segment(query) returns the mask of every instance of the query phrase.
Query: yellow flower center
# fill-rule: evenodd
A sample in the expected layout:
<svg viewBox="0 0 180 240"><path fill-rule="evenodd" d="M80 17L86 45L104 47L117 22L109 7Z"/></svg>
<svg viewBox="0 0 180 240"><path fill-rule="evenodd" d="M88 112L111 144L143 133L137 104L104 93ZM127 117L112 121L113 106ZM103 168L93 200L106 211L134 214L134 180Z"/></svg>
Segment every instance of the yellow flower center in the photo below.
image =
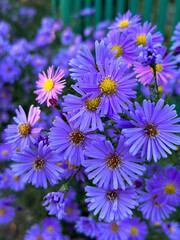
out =
<svg viewBox="0 0 180 240"><path fill-rule="evenodd" d="M100 99L96 97L97 98L95 98L91 100L90 101L88 97L85 101L85 105L87 110L96 111L101 101Z"/></svg>
<svg viewBox="0 0 180 240"><path fill-rule="evenodd" d="M23 123L25 124L21 124L19 127L19 129L18 133L20 133L22 137L25 137L30 134L31 128L31 126L27 123Z"/></svg>
<svg viewBox="0 0 180 240"><path fill-rule="evenodd" d="M172 184L167 184L164 189L165 193L168 194L174 194L176 189L174 185Z"/></svg>
<svg viewBox="0 0 180 240"><path fill-rule="evenodd" d="M49 91L52 90L53 86L54 88L54 83L52 79L46 79L45 83L44 84L44 89L45 91Z"/></svg>
<svg viewBox="0 0 180 240"><path fill-rule="evenodd" d="M61 166L62 164L63 163L59 162L55 164L58 166Z"/></svg>
<svg viewBox="0 0 180 240"><path fill-rule="evenodd" d="M37 236L35 240L42 240L44 239L40 236Z"/></svg>
<svg viewBox="0 0 180 240"><path fill-rule="evenodd" d="M7 181L8 177L7 179L7 176L4 176L3 179L5 181Z"/></svg>
<svg viewBox="0 0 180 240"><path fill-rule="evenodd" d="M66 210L67 214L71 214L73 211L74 210L70 207L66 207L68 208Z"/></svg>
<svg viewBox="0 0 180 240"><path fill-rule="evenodd" d="M169 230L170 232L174 232L175 228L174 227L170 227Z"/></svg>
<svg viewBox="0 0 180 240"><path fill-rule="evenodd" d="M116 232L119 230L119 226L114 222L113 222L110 227L111 231L115 233Z"/></svg>
<svg viewBox="0 0 180 240"><path fill-rule="evenodd" d="M20 177L21 176L13 176L14 181L19 181Z"/></svg>
<svg viewBox="0 0 180 240"><path fill-rule="evenodd" d="M157 227L161 226L160 225L160 222L157 221L153 224Z"/></svg>
<svg viewBox="0 0 180 240"><path fill-rule="evenodd" d="M136 40L136 44L139 45L141 45L141 43L144 47L147 43L146 36L144 35L140 35L138 36L137 36Z"/></svg>
<svg viewBox="0 0 180 240"><path fill-rule="evenodd" d="M129 24L128 20L123 20L125 21L121 21L119 25L120 28L126 28Z"/></svg>
<svg viewBox="0 0 180 240"><path fill-rule="evenodd" d="M37 157L35 160L34 158L33 165L34 170L39 171L41 171L42 167L43 169L45 165L45 160L41 157Z"/></svg>
<svg viewBox="0 0 180 240"><path fill-rule="evenodd" d="M19 152L20 147L18 146L15 151L18 152Z"/></svg>
<svg viewBox="0 0 180 240"><path fill-rule="evenodd" d="M5 215L6 211L6 209L4 208L0 208L0 215Z"/></svg>
<svg viewBox="0 0 180 240"><path fill-rule="evenodd" d="M158 86L158 90L159 92L163 92L164 90L165 89L161 86Z"/></svg>
<svg viewBox="0 0 180 240"><path fill-rule="evenodd" d="M163 65L161 64L156 64L155 69L156 67L156 74L157 74L163 69ZM151 68L152 73L153 72L153 68Z"/></svg>
<svg viewBox="0 0 180 240"><path fill-rule="evenodd" d="M40 65L41 64L41 60L37 60L37 64Z"/></svg>
<svg viewBox="0 0 180 240"><path fill-rule="evenodd" d="M9 155L8 154L8 151L6 150L5 150L1 153L5 156Z"/></svg>
<svg viewBox="0 0 180 240"><path fill-rule="evenodd" d="M117 88L117 84L116 83L112 78L108 77L104 79L103 79L100 84L100 91L106 95L111 95L115 93Z"/></svg>
<svg viewBox="0 0 180 240"><path fill-rule="evenodd" d="M54 230L53 226L49 225L51 226L48 226L48 230L50 233L54 231Z"/></svg>
<svg viewBox="0 0 180 240"><path fill-rule="evenodd" d="M67 161L69 169L74 169L75 171L77 167L74 165L70 165L72 164L68 161Z"/></svg>
<svg viewBox="0 0 180 240"><path fill-rule="evenodd" d="M119 45L115 45L111 48L110 52L113 52L111 51L116 50L117 51L115 57L113 58L117 58L121 56L122 56L123 52L123 50L121 46Z"/></svg>
<svg viewBox="0 0 180 240"><path fill-rule="evenodd" d="M138 231L139 230L135 227L132 227L130 231L131 231L131 235L133 236L137 235Z"/></svg>

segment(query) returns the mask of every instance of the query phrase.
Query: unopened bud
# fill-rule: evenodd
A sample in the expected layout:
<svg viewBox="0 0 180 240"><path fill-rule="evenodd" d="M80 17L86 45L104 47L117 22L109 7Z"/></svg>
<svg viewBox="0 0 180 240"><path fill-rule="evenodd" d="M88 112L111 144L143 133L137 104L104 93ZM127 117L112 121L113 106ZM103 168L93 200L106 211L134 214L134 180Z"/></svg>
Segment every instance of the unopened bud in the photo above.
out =
<svg viewBox="0 0 180 240"><path fill-rule="evenodd" d="M61 110L60 104L59 104L58 100L52 98L52 99L49 100L50 105L56 109L59 110Z"/></svg>

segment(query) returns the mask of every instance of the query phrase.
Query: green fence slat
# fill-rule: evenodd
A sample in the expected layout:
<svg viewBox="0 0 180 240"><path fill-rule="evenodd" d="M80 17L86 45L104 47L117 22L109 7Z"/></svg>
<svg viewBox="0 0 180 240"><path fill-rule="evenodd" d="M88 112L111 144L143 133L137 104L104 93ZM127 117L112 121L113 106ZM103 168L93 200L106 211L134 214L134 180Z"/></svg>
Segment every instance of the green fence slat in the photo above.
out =
<svg viewBox="0 0 180 240"><path fill-rule="evenodd" d="M92 25L91 24L91 20L92 16L90 14L89 16L85 16L84 18L85 22L85 27ZM84 4L83 8L87 8L91 7L91 0L84 0L85 2L85 6Z"/></svg>
<svg viewBox="0 0 180 240"><path fill-rule="evenodd" d="M153 0L144 0L143 2L144 6L143 4L143 11L144 9L142 18L143 22L147 21L150 22L151 20L151 16L153 4Z"/></svg>
<svg viewBox="0 0 180 240"><path fill-rule="evenodd" d="M129 3L129 8L133 15L136 14L137 14L138 6L138 0L130 0Z"/></svg>
<svg viewBox="0 0 180 240"><path fill-rule="evenodd" d="M168 0L160 0L158 8L159 9L158 18L157 25L157 29L161 31L163 35L164 32L166 19L166 15L168 3Z"/></svg>
<svg viewBox="0 0 180 240"><path fill-rule="evenodd" d="M105 19L110 20L112 19L114 10L113 7L114 9L114 5L112 0L105 0L105 9L104 7L105 15L104 13Z"/></svg>
<svg viewBox="0 0 180 240"><path fill-rule="evenodd" d="M96 11L95 12L95 17L94 15L95 19L95 25L97 25L102 19L102 0L95 0L95 7Z"/></svg>
<svg viewBox="0 0 180 240"><path fill-rule="evenodd" d="M80 13L81 7L81 2L83 1L79 0L73 0L74 5L73 8L73 14L78 14ZM77 33L80 33L82 29L81 28L82 26L81 21L82 19L78 16L80 15L78 15L77 19L74 21L75 25L75 29Z"/></svg>
<svg viewBox="0 0 180 240"><path fill-rule="evenodd" d="M174 5L175 10L175 14L174 18L173 27L174 27L174 29L177 24L179 20L180 22L180 0L176 0L175 3L175 7Z"/></svg>
<svg viewBox="0 0 180 240"><path fill-rule="evenodd" d="M116 15L119 13L123 14L125 11L125 0L117 0L116 3Z"/></svg>
<svg viewBox="0 0 180 240"><path fill-rule="evenodd" d="M70 23L70 17L71 15L70 8L71 10L70 5L71 7L70 3L70 0L61 0L60 3L60 12L65 25L68 26Z"/></svg>
<svg viewBox="0 0 180 240"><path fill-rule="evenodd" d="M56 0L51 0L51 9L52 7L51 11L52 9L51 13L52 11L52 16L55 17L56 16L57 8L56 4Z"/></svg>

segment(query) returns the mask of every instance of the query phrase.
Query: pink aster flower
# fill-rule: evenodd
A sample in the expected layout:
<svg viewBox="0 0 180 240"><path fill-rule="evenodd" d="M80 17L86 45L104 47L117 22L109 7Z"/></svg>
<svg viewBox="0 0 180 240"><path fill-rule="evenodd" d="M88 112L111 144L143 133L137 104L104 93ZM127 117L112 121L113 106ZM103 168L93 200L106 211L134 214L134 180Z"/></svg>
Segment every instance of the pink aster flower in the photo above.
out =
<svg viewBox="0 0 180 240"><path fill-rule="evenodd" d="M60 94L65 86L65 80L60 80L64 75L64 71L58 68L54 74L54 67L52 66L53 67L49 67L47 71L47 76L44 70L42 75L40 72L39 76L39 80L37 82L36 80L36 85L38 89L39 90L33 91L39 96L35 99L41 104L47 100L47 104L48 108L50 105L49 101L50 99L54 99L58 100L58 98L57 94Z"/></svg>

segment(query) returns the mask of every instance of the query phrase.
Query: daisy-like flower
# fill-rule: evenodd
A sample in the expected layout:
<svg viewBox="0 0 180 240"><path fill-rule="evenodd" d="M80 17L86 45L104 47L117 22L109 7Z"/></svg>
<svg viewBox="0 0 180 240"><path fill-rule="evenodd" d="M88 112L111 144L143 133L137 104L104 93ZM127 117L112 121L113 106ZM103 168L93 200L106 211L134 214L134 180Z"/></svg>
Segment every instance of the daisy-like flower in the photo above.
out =
<svg viewBox="0 0 180 240"><path fill-rule="evenodd" d="M48 235L52 237L52 238L57 236L61 232L61 228L60 223L57 218L52 217L49 217L45 218L42 222L43 232L48 233L46 234L50 234Z"/></svg>
<svg viewBox="0 0 180 240"><path fill-rule="evenodd" d="M88 203L88 208L89 212L94 210L94 215L97 215L99 212L99 221L103 220L107 222L117 221L116 222L129 217L133 214L131 210L129 209L133 209L138 205L136 201L135 202L136 197L136 193L132 187L128 187L124 190L120 189L120 188L115 190L100 188L88 186L85 189L87 197L89 197L84 201Z"/></svg>
<svg viewBox="0 0 180 240"><path fill-rule="evenodd" d="M163 230L167 236L168 236L170 240L179 240L180 238L180 224L177 222L166 222L168 223L163 223L162 226Z"/></svg>
<svg viewBox="0 0 180 240"><path fill-rule="evenodd" d="M56 150L56 152L60 154L62 158L66 161L68 159L71 164L77 166L81 165L84 160L84 151L85 147L89 145L96 137L101 137L101 135L97 134L91 134L93 130L89 129L81 131L80 132L79 128L74 128L75 122L76 121L69 121L69 125L64 122L60 117L56 117L56 118L53 123L54 126L49 134L50 145L52 149ZM72 113L65 117L67 117L68 120L72 117Z"/></svg>
<svg viewBox="0 0 180 240"><path fill-rule="evenodd" d="M97 129L98 129L103 132L104 128L104 127L101 119L102 115L96 111L101 101L101 99L97 97L91 100L89 99L90 95L91 94L86 94L78 88L74 86L73 88L79 93L83 95L80 97L70 94L66 96L64 96L64 102L61 104L65 107L63 107L63 111L66 112L74 111L75 112L73 117L69 120L70 122L74 120L76 120L74 127L77 128L79 127L80 131L85 130L86 130L91 127L93 131Z"/></svg>
<svg viewBox="0 0 180 240"><path fill-rule="evenodd" d="M12 144L12 148L15 149L19 148L18 149L22 150L27 146L29 146L31 142L34 143L35 143L35 136L39 134L41 130L41 128L34 128L32 127L36 124L40 117L40 112L41 112L39 107L34 107L32 104L29 110L28 117L27 119L25 112L21 106L19 106L19 111L17 108L16 111L17 117L13 117L13 121L14 120L16 124L12 124L8 125L7 129L4 131L8 133L7 142L7 143Z"/></svg>
<svg viewBox="0 0 180 240"><path fill-rule="evenodd" d="M91 100L97 97L101 97L101 101L96 111L99 112L103 115L108 115L110 116L114 114L120 113L124 110L128 110L127 104L131 104L131 98L135 98L137 92L133 90L137 85L136 79L134 77L134 73L127 73L127 65L124 65L121 61L121 65L118 59L110 62L107 58L105 61L105 68L98 62L99 74L95 75L96 76L89 75L85 77L83 82L77 84L84 91L91 94L90 100Z"/></svg>
<svg viewBox="0 0 180 240"><path fill-rule="evenodd" d="M141 156L146 158L149 162L153 156L155 162L162 157L167 158L167 153L172 154L170 149L177 150L177 147L174 145L180 145L180 137L172 133L180 133L180 125L176 125L180 120L180 118L177 118L177 114L175 110L174 111L175 105L170 106L168 105L163 106L165 101L161 98L156 105L149 100L143 100L142 108L136 101L135 104L136 109L131 108L131 111L127 113L132 120L129 122L133 125L129 128L122 129L122 133L125 137L125 145L130 146L130 152L134 157L140 149L142 149Z"/></svg>
<svg viewBox="0 0 180 240"><path fill-rule="evenodd" d="M80 213L80 209L79 211L77 203L73 202L69 200L66 201L65 210L65 214L63 218L64 221L65 219L65 221L70 223L75 222L76 222L79 217Z"/></svg>
<svg viewBox="0 0 180 240"><path fill-rule="evenodd" d="M23 175L19 176L15 176L13 172L11 171L13 170L7 169L6 170L6 171L9 176L7 177L7 181L9 188L10 188L15 191L19 191L23 189L24 189L25 185L25 182L23 180Z"/></svg>
<svg viewBox="0 0 180 240"><path fill-rule="evenodd" d="M89 217L79 217L79 218L76 223L75 227L77 231L78 232L84 234L85 236L93 238L98 237L99 233L99 223L98 223Z"/></svg>
<svg viewBox="0 0 180 240"><path fill-rule="evenodd" d="M42 230L41 226L37 225L32 225L34 226L30 226L32 227L28 230L27 231L25 235L24 240L48 240L52 239L51 236Z"/></svg>
<svg viewBox="0 0 180 240"><path fill-rule="evenodd" d="M128 225L129 223L130 227L128 228L129 230L130 235L128 239L129 240L145 240L148 233L147 224L146 226L145 222L140 222L140 218L134 217L131 219L125 220Z"/></svg>
<svg viewBox="0 0 180 240"><path fill-rule="evenodd" d="M180 48L179 50L180 46L180 22L177 24L172 37L171 40L173 43L171 49L172 50L176 51L175 52L175 54L179 54L180 52Z"/></svg>
<svg viewBox="0 0 180 240"><path fill-rule="evenodd" d="M93 179L93 183L99 185L97 186L106 188L111 187L115 189L122 188L124 191L126 181L131 187L133 184L131 179L138 179L138 175L142 175L142 171L144 171L146 167L140 166L142 165L135 163L141 161L133 156L129 153L129 148L124 146L124 136L120 136L116 151L109 140L104 142L100 140L93 141L91 145L87 149L85 153L88 157L93 159L85 160L84 165L86 168L85 172L88 172L88 178Z"/></svg>
<svg viewBox="0 0 180 240"><path fill-rule="evenodd" d="M12 154L12 148L10 144L6 144L2 143L0 145L0 160L5 161L3 160L7 160L7 161L11 160Z"/></svg>
<svg viewBox="0 0 180 240"><path fill-rule="evenodd" d="M47 71L47 76L45 72L39 74L39 79L40 80L36 81L36 85L38 89L39 90L33 91L39 96L35 99L41 104L44 103L47 99L47 106L49 107L50 105L49 100L53 98L54 99L58 100L58 96L56 95L60 94L65 86L66 81L65 80L61 80L64 75L64 71L58 68L55 73L54 71L54 67L53 66L49 67Z"/></svg>
<svg viewBox="0 0 180 240"><path fill-rule="evenodd" d="M162 63L160 64L155 64L157 82L158 86L160 84L166 85L169 80L173 79L174 75L175 77L175 73L174 69L176 68L176 61L172 61L173 57L172 58L172 53L170 53L166 56L165 57L166 49L165 47L162 47L157 49L157 54L160 54L162 59ZM154 72L153 68L149 65L147 66L143 66L142 63L138 62L135 62L134 65L134 70L136 74L136 77L140 83L141 82L144 85L154 82Z"/></svg>
<svg viewBox="0 0 180 240"><path fill-rule="evenodd" d="M137 49L134 47L134 43L132 40L132 39L131 35L125 32L126 33L120 33L120 32L116 30L112 30L114 31L110 31L107 35L107 39L105 41L107 44L112 43L110 52L111 51L115 51L116 53L115 58L119 57L123 57L122 58L127 65L128 63L128 67L130 67L134 61L136 57L137 53Z"/></svg>
<svg viewBox="0 0 180 240"><path fill-rule="evenodd" d="M138 209L138 210L142 212L144 218L150 220L154 222L159 221L163 220L161 219L169 218L169 214L170 214L174 211L176 211L176 209L170 205L165 201L160 203L157 202L157 198L160 193L155 195L153 194L152 193L152 188L148 182L146 188L147 192L141 191L139 191L140 196L138 197L138 201L140 205Z"/></svg>
<svg viewBox="0 0 180 240"><path fill-rule="evenodd" d="M88 73L94 74L98 73L99 69L97 64L99 63L103 66L105 66L105 59L108 58L110 62L114 57L116 53L115 52L111 52L111 47L110 45L106 46L103 40L99 43L97 40L95 43L95 60L94 58L88 47L85 44L83 51L78 51L76 58L73 58L70 62L71 69L70 67L71 74L70 74L73 79L79 81L84 78L84 76Z"/></svg>
<svg viewBox="0 0 180 240"><path fill-rule="evenodd" d="M152 36L152 43L155 44L161 44L164 39L161 33L159 32L155 32L156 30L156 26L153 26L151 29L151 23L149 23L146 21L142 26L140 25L135 28L133 33L132 36L132 37L135 41L137 46L141 45L146 46L147 44L147 35L150 33Z"/></svg>
<svg viewBox="0 0 180 240"><path fill-rule="evenodd" d="M57 165L59 162L59 157L55 152L51 150L49 146L43 146L43 142L40 142L38 146L37 153L36 153L31 149L28 147L22 152L18 152L14 154L12 160L18 163L11 165L12 169L12 170L15 174L15 176L19 176L24 173L23 180L25 182L30 183L30 182L37 187L41 186L45 188L47 188L47 178L51 185L54 185L61 179L60 174L63 173L63 169L59 166Z"/></svg>
<svg viewBox="0 0 180 240"><path fill-rule="evenodd" d="M14 218L15 214L15 208L10 205L15 201L15 200L13 195L5 198L1 198L0 201L0 224L6 224L10 222Z"/></svg>
<svg viewBox="0 0 180 240"><path fill-rule="evenodd" d="M124 15L122 15L119 13L118 12L118 17L115 18L115 22L109 27L109 29L113 29L123 32L128 30L128 32L132 32L133 28L138 25L139 25L139 23L141 19L139 15L134 15L136 16L131 17L132 14L129 9Z"/></svg>
<svg viewBox="0 0 180 240"><path fill-rule="evenodd" d="M165 201L170 205L176 206L179 204L180 200L180 173L175 167L169 166L171 167L165 168L164 169L163 175L162 173L156 173L152 179L150 181L152 186L152 190L151 190L153 194L158 195L157 199L155 200L159 203Z"/></svg>
<svg viewBox="0 0 180 240"><path fill-rule="evenodd" d="M99 223L99 229L100 227L99 233L97 239L98 240L128 240L129 234L129 233L128 229L129 225L128 223L124 221L119 221L121 222L102 223Z"/></svg>

